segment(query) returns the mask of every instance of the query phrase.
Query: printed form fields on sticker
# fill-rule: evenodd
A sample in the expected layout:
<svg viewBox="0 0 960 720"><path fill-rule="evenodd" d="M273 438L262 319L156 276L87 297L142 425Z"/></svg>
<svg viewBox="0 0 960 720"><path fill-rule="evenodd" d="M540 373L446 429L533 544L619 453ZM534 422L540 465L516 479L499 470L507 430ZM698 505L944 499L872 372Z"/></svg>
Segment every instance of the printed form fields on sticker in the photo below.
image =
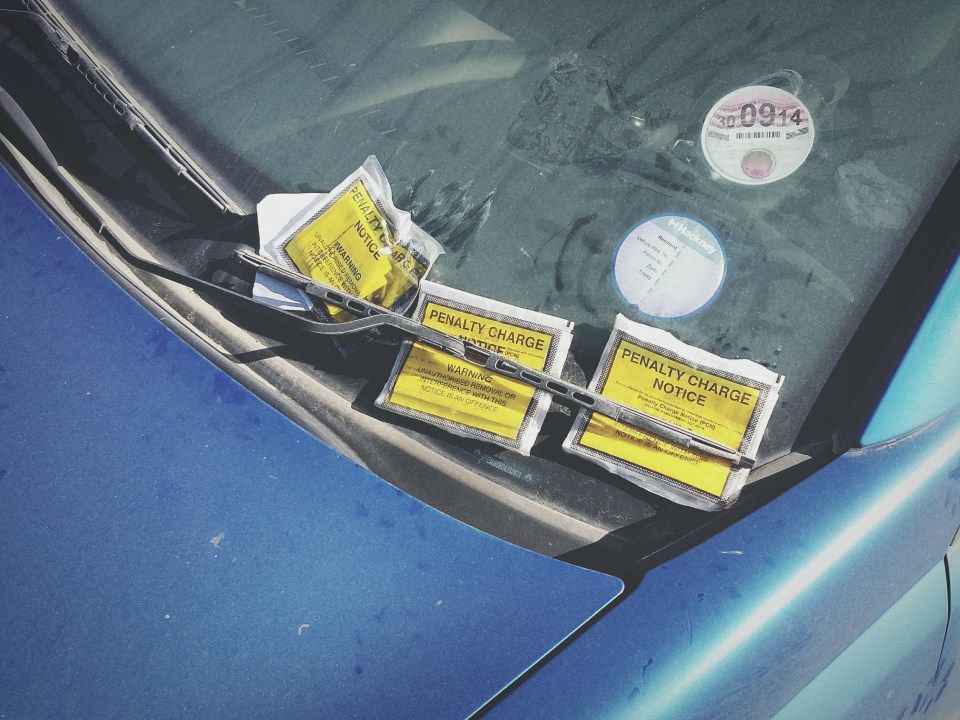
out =
<svg viewBox="0 0 960 720"><path fill-rule="evenodd" d="M619 315L590 388L618 402L666 420L750 456L755 455L784 378L749 360L727 360L681 342L667 332L635 323ZM749 470L733 467L730 461L693 450L615 420L585 410L580 412L563 446L566 451L589 458L613 472L659 494L685 504L713 510L728 506L736 499Z"/></svg>
<svg viewBox="0 0 960 720"><path fill-rule="evenodd" d="M707 305L716 295L723 282L726 269L725 255L719 240L711 230L695 219L677 215L662 215L647 220L632 228L623 239L613 261L613 277L616 288L627 303L643 314L661 318L677 318L693 313Z"/></svg>
<svg viewBox="0 0 960 720"><path fill-rule="evenodd" d="M762 85L756 85L737 89L720 99L705 117L701 133L701 146L705 157L711 167L719 176L736 183L748 185L766 184L785 178L801 167L813 147L815 131L814 123L809 111L800 99L783 89Z"/></svg>
<svg viewBox="0 0 960 720"><path fill-rule="evenodd" d="M380 407L427 422L463 436L486 440L523 453L529 453L550 404L549 395L520 381L506 377L417 342L405 341L384 391L375 403ZM572 339L572 322L516 307L425 281L421 285L421 296L414 317L426 325L475 343L522 364L553 374L558 373L562 367Z"/></svg>

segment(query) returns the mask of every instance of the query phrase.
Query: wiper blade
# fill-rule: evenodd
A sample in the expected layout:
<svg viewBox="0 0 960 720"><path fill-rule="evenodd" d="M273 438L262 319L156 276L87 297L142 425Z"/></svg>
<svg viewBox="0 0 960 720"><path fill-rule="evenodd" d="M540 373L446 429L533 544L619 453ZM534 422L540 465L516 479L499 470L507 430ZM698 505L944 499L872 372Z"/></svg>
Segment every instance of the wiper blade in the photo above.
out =
<svg viewBox="0 0 960 720"><path fill-rule="evenodd" d="M330 331L322 334L349 334L375 327L391 328L421 343L435 348L490 371L544 391L568 404L591 411L653 434L685 448L728 460L736 467L752 468L756 461L721 443L665 420L622 404L600 394L517 362L481 346L446 333L283 267L247 250L236 250L236 258L265 275L302 291L315 303L325 303L343 309L356 316L358 320L327 324Z"/></svg>
<svg viewBox="0 0 960 720"><path fill-rule="evenodd" d="M733 449L654 416L635 410L596 393L516 362L473 343L458 338L276 265L249 251L237 250L239 260L284 283L302 290L315 302L328 303L356 315L358 319L339 323L321 322L303 315L270 307L249 296L195 276L181 272L142 255L126 244L94 207L80 195L78 200L96 220L101 235L105 233L122 256L135 267L219 298L308 333L329 336L361 332L381 327L390 327L428 345L503 376L510 377L544 391L565 402L600 414L659 436L680 446L729 460L734 466L752 468L756 462ZM69 172L61 166L13 99L0 90L0 108L31 139L51 172L75 189L75 182Z"/></svg>
<svg viewBox="0 0 960 720"><path fill-rule="evenodd" d="M186 180L222 212L244 214L241 209L216 182L200 169L137 101L115 81L109 71L86 51L78 37L58 14L41 0L24 0L27 11L0 9L0 18L31 21L38 26L63 58L78 71L130 129L150 145L157 154L178 176Z"/></svg>

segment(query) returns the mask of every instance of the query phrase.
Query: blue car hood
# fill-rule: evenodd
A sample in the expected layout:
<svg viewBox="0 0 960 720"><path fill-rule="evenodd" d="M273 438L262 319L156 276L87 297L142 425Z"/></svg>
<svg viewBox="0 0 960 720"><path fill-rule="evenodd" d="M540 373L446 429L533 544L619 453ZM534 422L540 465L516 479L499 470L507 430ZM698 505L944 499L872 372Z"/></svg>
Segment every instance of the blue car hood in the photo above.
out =
<svg viewBox="0 0 960 720"><path fill-rule="evenodd" d="M63 234L4 171L0 170L0 418L0 607L0 711L7 717L280 717L458 718L467 716L596 613L623 589L620 581L520 549L442 515L344 458L238 384L125 293Z"/></svg>

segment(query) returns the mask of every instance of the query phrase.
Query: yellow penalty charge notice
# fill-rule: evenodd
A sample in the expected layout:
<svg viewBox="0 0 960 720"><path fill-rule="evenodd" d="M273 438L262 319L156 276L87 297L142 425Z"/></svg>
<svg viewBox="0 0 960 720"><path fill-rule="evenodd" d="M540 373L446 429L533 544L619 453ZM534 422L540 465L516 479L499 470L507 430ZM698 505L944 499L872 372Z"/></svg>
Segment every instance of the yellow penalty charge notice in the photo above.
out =
<svg viewBox="0 0 960 720"><path fill-rule="evenodd" d="M784 377L750 360L728 360L680 342L665 331L645 326L619 315L590 388L607 397L711 439L748 456L754 457L778 396ZM732 467L731 461L686 448L648 432L583 409L564 443L564 450L587 458L647 489L681 503L711 510L723 509L735 501L745 481L748 469Z"/></svg>
<svg viewBox="0 0 960 720"><path fill-rule="evenodd" d="M402 297L416 287L427 271L427 261L394 242L384 215L378 210L363 179L358 178L336 199L285 243L283 249L302 274L348 293L376 303L382 307L391 307ZM352 317L346 310L330 307L329 312L333 319L340 320L343 316Z"/></svg>
<svg viewBox="0 0 960 720"><path fill-rule="evenodd" d="M385 388L377 401L378 406L440 427L459 435L489 441L528 455L550 405L550 395L517 380L503 376L415 341L406 341ZM425 281L421 285L421 295L414 317L428 326L480 345L519 363L552 374L560 373L570 345L573 324L560 318L519 308Z"/></svg>
<svg viewBox="0 0 960 720"><path fill-rule="evenodd" d="M291 269L342 291L362 298L392 310L403 312L413 303L418 285L443 250L432 237L412 222L411 216L393 205L389 183L375 157L370 156L365 163L329 193L317 196L297 213L275 236L261 242L261 252ZM345 310L327 305L326 311L334 321L354 317Z"/></svg>

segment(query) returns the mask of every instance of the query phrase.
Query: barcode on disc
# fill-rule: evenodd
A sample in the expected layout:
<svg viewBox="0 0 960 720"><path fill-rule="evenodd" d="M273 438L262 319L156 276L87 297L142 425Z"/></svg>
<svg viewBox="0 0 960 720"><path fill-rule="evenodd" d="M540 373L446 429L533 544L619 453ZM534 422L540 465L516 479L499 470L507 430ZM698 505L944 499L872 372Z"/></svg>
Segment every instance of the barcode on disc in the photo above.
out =
<svg viewBox="0 0 960 720"><path fill-rule="evenodd" d="M755 131L753 132L738 132L735 136L737 140L758 139L772 139L781 137L781 131Z"/></svg>

